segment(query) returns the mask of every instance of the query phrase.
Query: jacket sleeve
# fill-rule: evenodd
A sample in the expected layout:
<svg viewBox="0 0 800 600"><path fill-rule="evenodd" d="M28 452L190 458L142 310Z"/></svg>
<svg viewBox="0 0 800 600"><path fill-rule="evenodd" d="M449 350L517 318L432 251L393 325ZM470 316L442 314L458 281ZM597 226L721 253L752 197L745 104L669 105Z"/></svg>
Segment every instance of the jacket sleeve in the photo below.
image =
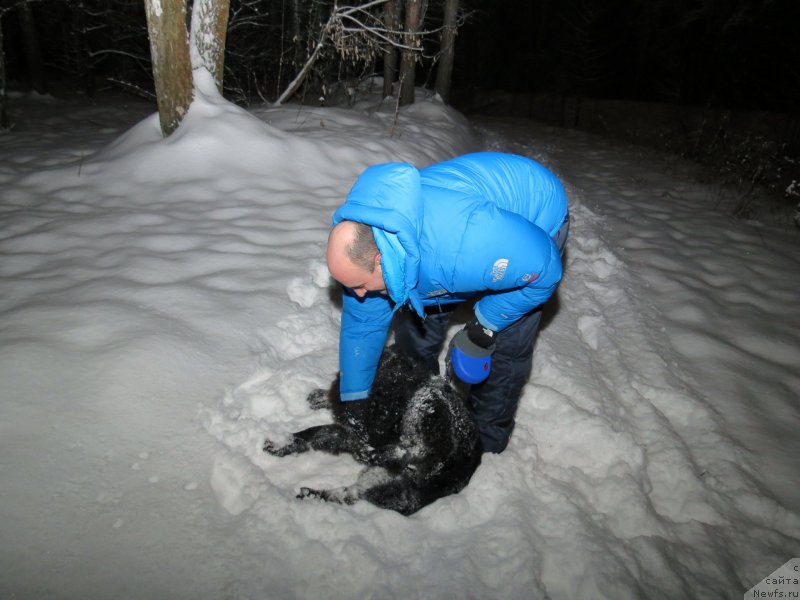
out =
<svg viewBox="0 0 800 600"><path fill-rule="evenodd" d="M342 401L359 400L368 396L374 379L380 357L386 340L393 313L391 302L387 297L379 294L367 294L364 298L360 298L347 288L343 288L343 307L339 350L340 366L340 393Z"/></svg>
<svg viewBox="0 0 800 600"><path fill-rule="evenodd" d="M562 276L561 256L555 243L545 231L519 215L494 207L486 207L473 214L461 249L462 261L471 256L472 276L483 281L472 280L473 289L485 289L489 292L475 304L475 314L481 324L495 331L501 331L549 299L555 290ZM469 269L470 265L464 264L463 269Z"/></svg>

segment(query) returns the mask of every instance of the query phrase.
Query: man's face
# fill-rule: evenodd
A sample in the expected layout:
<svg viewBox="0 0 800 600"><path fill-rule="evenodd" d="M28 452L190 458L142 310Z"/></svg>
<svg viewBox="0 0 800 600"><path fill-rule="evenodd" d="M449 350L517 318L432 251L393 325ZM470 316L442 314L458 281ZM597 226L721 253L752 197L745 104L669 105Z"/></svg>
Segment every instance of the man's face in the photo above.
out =
<svg viewBox="0 0 800 600"><path fill-rule="evenodd" d="M383 279L381 266L378 259L375 269L371 272L355 265L345 258L343 262L347 263L335 273L331 270L332 274L336 280L346 287L350 288L358 297L362 297L369 292L379 292L383 293L387 290Z"/></svg>
<svg viewBox="0 0 800 600"><path fill-rule="evenodd" d="M368 292L385 292L386 288L380 263L380 253L375 256L375 267L372 272L354 264L342 253L329 250L327 260L329 270L333 278L346 287L350 288L358 297L362 297Z"/></svg>

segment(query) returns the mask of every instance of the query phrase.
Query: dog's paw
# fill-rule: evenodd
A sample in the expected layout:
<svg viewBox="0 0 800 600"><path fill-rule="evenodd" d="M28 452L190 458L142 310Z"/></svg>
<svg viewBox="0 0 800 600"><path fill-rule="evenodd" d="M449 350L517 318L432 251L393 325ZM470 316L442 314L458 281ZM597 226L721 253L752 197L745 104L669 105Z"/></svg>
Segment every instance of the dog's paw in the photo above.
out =
<svg viewBox="0 0 800 600"><path fill-rule="evenodd" d="M302 487L296 497L299 499L314 499L341 504L352 505L358 500L358 497L350 493L350 488L347 487L339 489L318 490L306 487Z"/></svg>
<svg viewBox="0 0 800 600"><path fill-rule="evenodd" d="M310 408L314 410L318 410L331 407L327 389L315 389L307 397L307 402Z"/></svg>
<svg viewBox="0 0 800 600"><path fill-rule="evenodd" d="M298 499L306 499L310 498L315 499L321 499L321 491L306 487L302 487L296 497Z"/></svg>
<svg viewBox="0 0 800 600"><path fill-rule="evenodd" d="M266 439L262 447L263 451L274 456L282 457L287 455L291 453L291 446L282 446L275 443Z"/></svg>
<svg viewBox="0 0 800 600"><path fill-rule="evenodd" d="M381 455L379 451L372 447L367 445L363 445L354 449L352 454L355 459L363 464L374 466L381 464Z"/></svg>

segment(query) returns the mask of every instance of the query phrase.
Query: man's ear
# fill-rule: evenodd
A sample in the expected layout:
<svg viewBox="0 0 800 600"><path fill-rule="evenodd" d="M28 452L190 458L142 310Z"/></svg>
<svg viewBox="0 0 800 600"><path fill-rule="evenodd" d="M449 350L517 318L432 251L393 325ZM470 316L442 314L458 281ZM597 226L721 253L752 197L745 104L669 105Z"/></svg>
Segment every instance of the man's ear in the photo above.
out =
<svg viewBox="0 0 800 600"><path fill-rule="evenodd" d="M379 252L377 253L376 254L374 260L376 266L378 266L380 265L381 253Z"/></svg>

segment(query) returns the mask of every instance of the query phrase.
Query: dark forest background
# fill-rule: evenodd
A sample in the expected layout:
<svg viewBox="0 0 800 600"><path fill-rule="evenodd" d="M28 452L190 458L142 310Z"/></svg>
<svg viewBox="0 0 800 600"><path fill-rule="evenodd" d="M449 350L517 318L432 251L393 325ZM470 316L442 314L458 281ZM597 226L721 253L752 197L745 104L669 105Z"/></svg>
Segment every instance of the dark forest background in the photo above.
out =
<svg viewBox="0 0 800 600"><path fill-rule="evenodd" d="M687 105L797 112L800 106L800 2L790 0L460 0L463 21L457 38L453 86L458 89L480 88L512 91L569 93L595 97L665 102ZM7 77L20 85L37 86L44 77L47 86L77 88L89 93L110 83L153 91L143 0L4 0L0 2ZM293 77L333 6L333 0L231 0L225 86L239 101L270 99ZM380 52L342 61L332 49L317 78L335 81L380 71ZM24 32L33 27L46 73L31 73ZM441 0L428 0L425 25L431 32L441 24ZM432 51L419 61L424 82L435 64Z"/></svg>
<svg viewBox="0 0 800 600"><path fill-rule="evenodd" d="M597 97L665 102L686 105L796 112L800 106L800 2L789 0L497 0L470 3L478 11L461 32L456 79L463 85L519 91L552 91Z"/></svg>
<svg viewBox="0 0 800 600"><path fill-rule="evenodd" d="M800 2L796 0L461 0L450 103L464 112L510 113L586 129L662 148L704 162L742 188L765 186L797 205L800 149ZM76 91L91 97L111 88L154 99L144 0L1 0L3 78L10 90L33 90L56 94ZM334 6L333 0L230 0L224 79L225 97L240 104L275 100L301 68ZM294 99L308 103L353 103L361 81L382 71L382 50L362 39L363 43L329 44ZM421 51L417 65L417 85L433 87L444 0L427 0ZM360 5L364 0L355 0L341 4Z"/></svg>

